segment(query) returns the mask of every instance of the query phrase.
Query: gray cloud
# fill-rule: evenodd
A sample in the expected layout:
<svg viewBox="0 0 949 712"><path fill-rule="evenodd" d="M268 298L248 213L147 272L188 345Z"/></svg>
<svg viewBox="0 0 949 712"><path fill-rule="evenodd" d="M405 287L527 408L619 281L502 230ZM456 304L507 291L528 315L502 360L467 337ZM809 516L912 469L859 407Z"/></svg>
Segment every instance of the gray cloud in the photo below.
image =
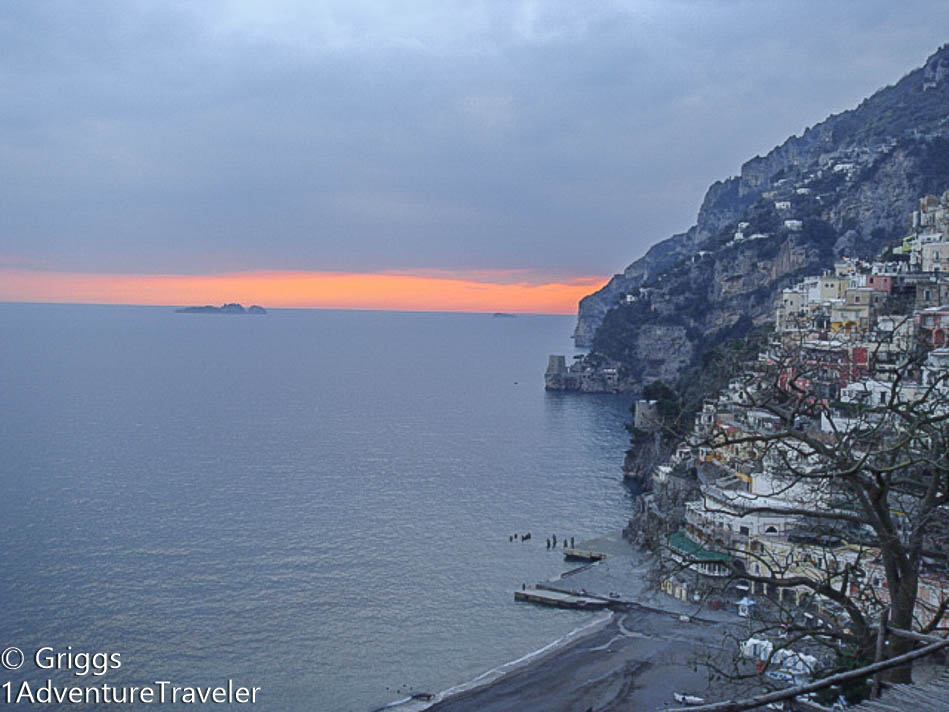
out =
<svg viewBox="0 0 949 712"><path fill-rule="evenodd" d="M949 9L922 2L786 2L656 0L630 3L430 2L399 7L389 3L154 3L150 2L6 3L0 9L0 254L60 269L193 272L234 269L452 269L533 268L603 274L618 270L654 242L690 225L708 183L736 172L741 162L860 99L918 65L943 41L938 28L949 26Z"/></svg>

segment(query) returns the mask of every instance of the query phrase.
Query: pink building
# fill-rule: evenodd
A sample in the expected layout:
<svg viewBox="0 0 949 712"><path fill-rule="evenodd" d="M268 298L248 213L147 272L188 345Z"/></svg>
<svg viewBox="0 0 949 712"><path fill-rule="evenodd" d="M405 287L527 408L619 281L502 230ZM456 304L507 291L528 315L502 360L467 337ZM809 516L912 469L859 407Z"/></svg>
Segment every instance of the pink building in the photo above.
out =
<svg viewBox="0 0 949 712"><path fill-rule="evenodd" d="M871 274L866 276L866 286L872 289L889 293L891 292L893 284L893 278L889 275L877 275Z"/></svg>
<svg viewBox="0 0 949 712"><path fill-rule="evenodd" d="M938 307L933 307L917 312L916 316L921 332L929 337L931 345L938 348L947 345L947 335L949 335L949 305Z"/></svg>

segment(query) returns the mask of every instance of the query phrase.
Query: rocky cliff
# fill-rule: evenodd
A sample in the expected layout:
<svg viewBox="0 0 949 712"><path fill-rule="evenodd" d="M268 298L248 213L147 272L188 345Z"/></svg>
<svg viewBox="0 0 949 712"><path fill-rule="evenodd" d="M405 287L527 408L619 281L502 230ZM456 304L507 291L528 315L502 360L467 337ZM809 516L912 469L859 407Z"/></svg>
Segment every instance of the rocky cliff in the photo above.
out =
<svg viewBox="0 0 949 712"><path fill-rule="evenodd" d="M619 390L638 390L645 381L657 378L668 380L717 341L735 336L771 318L774 299L779 290L803 275L831 267L838 255L872 257L907 231L907 218L921 195L949 189L949 48L947 44L896 84L880 90L853 109L831 117L742 166L740 175L711 185L692 228L657 244L600 290L581 300L575 338L578 346L592 347L591 361L619 369Z"/></svg>

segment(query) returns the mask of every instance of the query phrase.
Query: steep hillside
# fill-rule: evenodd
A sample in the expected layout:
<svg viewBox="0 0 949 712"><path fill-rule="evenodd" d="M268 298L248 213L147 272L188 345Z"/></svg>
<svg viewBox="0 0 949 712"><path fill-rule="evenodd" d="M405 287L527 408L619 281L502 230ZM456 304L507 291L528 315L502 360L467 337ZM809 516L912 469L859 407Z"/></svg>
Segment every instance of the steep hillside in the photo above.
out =
<svg viewBox="0 0 949 712"><path fill-rule="evenodd" d="M907 231L907 218L921 195L949 189L949 48L947 44L895 85L880 90L856 108L831 117L742 166L740 175L711 185L692 229L657 244L599 291L581 300L575 338L577 345L592 347L590 365L609 363L619 368L619 389L637 391L645 380L674 378L681 368L722 338L736 336L771 317L774 295L801 275L831 266L836 255L872 256Z"/></svg>

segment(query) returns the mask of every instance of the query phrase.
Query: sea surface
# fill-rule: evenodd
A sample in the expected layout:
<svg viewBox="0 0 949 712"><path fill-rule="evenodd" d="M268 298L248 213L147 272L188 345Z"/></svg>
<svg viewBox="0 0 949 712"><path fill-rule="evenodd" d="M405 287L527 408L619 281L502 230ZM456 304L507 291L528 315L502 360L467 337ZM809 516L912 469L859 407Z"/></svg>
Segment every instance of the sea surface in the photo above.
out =
<svg viewBox="0 0 949 712"><path fill-rule="evenodd" d="M567 570L560 554L546 551L546 536L589 538L625 525L633 500L620 475L630 397L545 393L543 374L548 353L569 353L573 317L295 310L273 310L264 317L174 313L171 308L0 304L0 648L18 646L27 658L19 671L0 670L0 682L139 685L165 679L176 685L209 686L235 684L260 687L256 709L367 712L417 691L443 691L529 653L591 621L591 615L514 603L513 590ZM122 666L98 677L36 668L32 653L47 645L57 652L118 653ZM509 535L528 532L531 542L509 542Z"/></svg>

